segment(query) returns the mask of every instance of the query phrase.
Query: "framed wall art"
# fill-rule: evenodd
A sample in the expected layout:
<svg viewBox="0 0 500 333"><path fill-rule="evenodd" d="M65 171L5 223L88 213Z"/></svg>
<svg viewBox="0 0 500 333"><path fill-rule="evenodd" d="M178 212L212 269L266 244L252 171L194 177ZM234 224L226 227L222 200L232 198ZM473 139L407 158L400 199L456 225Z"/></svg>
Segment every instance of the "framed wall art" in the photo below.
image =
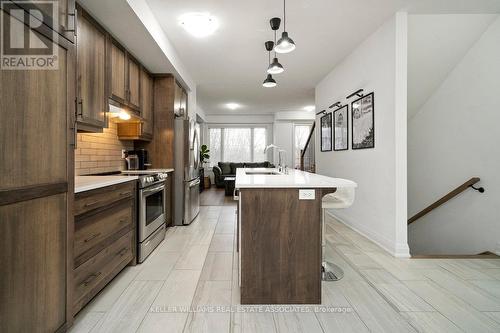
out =
<svg viewBox="0 0 500 333"><path fill-rule="evenodd" d="M333 112L333 121L334 125L333 128L334 132L333 137L334 142L333 146L333 150L336 151L348 150L348 142L349 138L348 129L349 122L348 113L348 106L346 105L338 109Z"/></svg>
<svg viewBox="0 0 500 333"><path fill-rule="evenodd" d="M326 114L320 118L320 134L321 138L320 143L320 148L321 152L332 151L332 113L328 113Z"/></svg>
<svg viewBox="0 0 500 333"><path fill-rule="evenodd" d="M374 94L373 92L356 100L351 103L352 149L359 149L374 148L375 144L374 112Z"/></svg>

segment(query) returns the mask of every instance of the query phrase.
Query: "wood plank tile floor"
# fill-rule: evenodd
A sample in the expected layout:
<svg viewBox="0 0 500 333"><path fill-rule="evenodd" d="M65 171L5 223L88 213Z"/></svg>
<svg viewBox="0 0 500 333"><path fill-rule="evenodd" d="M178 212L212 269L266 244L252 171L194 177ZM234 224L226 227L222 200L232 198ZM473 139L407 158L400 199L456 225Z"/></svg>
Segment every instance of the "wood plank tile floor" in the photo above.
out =
<svg viewBox="0 0 500 333"><path fill-rule="evenodd" d="M323 283L322 309L314 311L314 307L299 306L292 312L283 311L286 307L272 306L261 308L248 308L244 311L233 311L239 304L238 271L235 248L235 204L220 189L202 192L202 202L209 205L202 206L199 217L190 226L169 228L165 240L143 264L126 268L92 301L78 315L71 332L214 332L277 332L399 332L500 332L500 259L394 259L371 241L329 216L326 229L327 239L326 257L344 269L346 275L341 281Z"/></svg>

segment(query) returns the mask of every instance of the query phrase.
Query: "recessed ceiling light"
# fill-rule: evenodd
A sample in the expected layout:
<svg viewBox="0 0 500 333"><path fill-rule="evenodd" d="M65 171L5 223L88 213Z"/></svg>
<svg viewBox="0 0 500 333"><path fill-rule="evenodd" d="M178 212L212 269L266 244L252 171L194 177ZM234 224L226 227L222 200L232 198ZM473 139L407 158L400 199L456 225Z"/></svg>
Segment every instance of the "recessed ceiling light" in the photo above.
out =
<svg viewBox="0 0 500 333"><path fill-rule="evenodd" d="M309 105L311 106L305 106L304 109L305 111L309 111L310 112L315 110L315 106Z"/></svg>
<svg viewBox="0 0 500 333"><path fill-rule="evenodd" d="M227 102L226 107L232 110L235 110L241 107L241 105L237 103L228 103Z"/></svg>
<svg viewBox="0 0 500 333"><path fill-rule="evenodd" d="M184 29L192 35L198 38L206 37L212 34L216 31L219 26L218 20L213 16L208 13L194 12L192 13L187 13L183 15L179 18L179 22Z"/></svg>

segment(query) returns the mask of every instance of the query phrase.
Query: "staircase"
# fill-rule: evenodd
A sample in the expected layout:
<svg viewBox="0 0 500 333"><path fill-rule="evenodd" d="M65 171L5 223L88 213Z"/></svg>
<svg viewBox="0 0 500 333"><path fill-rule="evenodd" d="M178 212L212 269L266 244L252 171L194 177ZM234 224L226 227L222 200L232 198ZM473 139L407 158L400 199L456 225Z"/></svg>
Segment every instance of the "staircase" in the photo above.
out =
<svg viewBox="0 0 500 333"><path fill-rule="evenodd" d="M304 147L301 151L300 158L300 170L308 172L315 173L315 144L314 135L315 127L315 123L313 123L306 143Z"/></svg>
<svg viewBox="0 0 500 333"><path fill-rule="evenodd" d="M479 193L484 193L485 191L483 187L474 187L480 181L480 177L473 177L462 184L419 212L407 220L408 226L414 223L427 214L434 210L443 205L461 193L469 189L473 189ZM486 251L481 253L469 255L470 254L446 255L412 255L412 259L444 258L469 259L473 259L500 258L498 255L489 251ZM408 232L410 232L410 228L408 228Z"/></svg>

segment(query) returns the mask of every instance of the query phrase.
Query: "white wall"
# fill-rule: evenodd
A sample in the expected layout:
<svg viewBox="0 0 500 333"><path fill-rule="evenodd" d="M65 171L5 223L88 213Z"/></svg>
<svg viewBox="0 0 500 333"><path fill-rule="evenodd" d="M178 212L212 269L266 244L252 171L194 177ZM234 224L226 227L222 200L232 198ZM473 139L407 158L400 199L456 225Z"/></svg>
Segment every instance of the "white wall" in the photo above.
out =
<svg viewBox="0 0 500 333"><path fill-rule="evenodd" d="M322 110L339 100L345 103L345 97L361 87L367 93L375 91L375 149L370 149L333 152L320 152L318 144L316 148L317 172L329 176L350 179L358 183L355 204L348 209L332 211L333 215L379 244L393 255L404 257L409 255L408 251L406 229L406 75L406 44L407 14L397 13L360 45L330 73L324 78L316 88L316 110Z"/></svg>
<svg viewBox="0 0 500 333"><path fill-rule="evenodd" d="M409 215L413 215L471 177L477 176L481 178L480 186L484 186L487 191L483 194L468 190L413 224L409 227L409 237L412 253L421 254L475 254L485 251L500 251L500 207L500 175L498 171L500 166L500 139L499 134L500 114L499 103L500 71L500 19L497 18L484 33L410 121L408 125L408 195Z"/></svg>

